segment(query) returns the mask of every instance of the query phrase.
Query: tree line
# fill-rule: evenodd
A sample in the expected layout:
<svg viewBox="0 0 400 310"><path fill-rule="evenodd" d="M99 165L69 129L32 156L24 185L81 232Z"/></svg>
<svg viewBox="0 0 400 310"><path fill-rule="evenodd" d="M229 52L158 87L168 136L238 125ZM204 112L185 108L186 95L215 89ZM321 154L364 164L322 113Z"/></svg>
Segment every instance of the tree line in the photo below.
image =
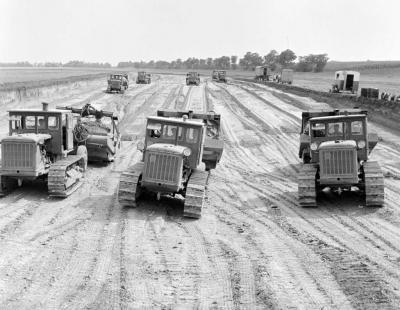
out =
<svg viewBox="0 0 400 310"><path fill-rule="evenodd" d="M117 67L122 68L133 67L134 68L176 69L219 69L226 70L230 69L234 70L239 69L250 71L255 69L256 66L267 65L274 71L284 68L289 68L303 72L322 72L329 59L327 54L312 54L297 57L295 53L292 50L288 49L279 53L275 50L271 50L267 55L263 56L253 52L248 52L238 61L238 56L224 56L217 58L208 58L200 59L191 57L185 60L179 59L170 62L166 61L156 61L152 60L148 62L140 61L133 62L131 61L118 63ZM294 61L298 59L297 63Z"/></svg>
<svg viewBox="0 0 400 310"><path fill-rule="evenodd" d="M165 69L183 69L187 70L208 69L234 70L238 69L252 71L256 66L265 65L269 66L274 72L283 68L289 68L303 72L322 72L329 58L326 54L312 54L297 57L292 50L288 49L280 52L272 50L264 56L254 52L248 52L240 59L236 56L223 56L216 58L200 58L190 57L185 60L179 58L170 62L161 60L156 61L152 60L147 62L143 61L131 61L119 62L117 65L118 68L131 68L142 69L146 68ZM104 68L111 68L112 66L108 63L92 63L75 60L64 63L58 62L32 63L27 62L5 63L0 63L0 67L81 67Z"/></svg>

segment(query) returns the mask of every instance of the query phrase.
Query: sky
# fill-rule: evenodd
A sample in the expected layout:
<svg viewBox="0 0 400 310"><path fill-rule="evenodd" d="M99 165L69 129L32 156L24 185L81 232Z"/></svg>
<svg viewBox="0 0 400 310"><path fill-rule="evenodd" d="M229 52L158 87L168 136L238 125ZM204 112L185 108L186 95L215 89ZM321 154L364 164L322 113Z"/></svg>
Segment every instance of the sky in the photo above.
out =
<svg viewBox="0 0 400 310"><path fill-rule="evenodd" d="M238 55L240 59L248 51L265 55L272 49L279 51L289 48L299 56L326 52L331 60L345 61L370 60L400 60L400 40L398 34L400 27L400 1L394 0L189 0L0 0L0 62L28 61L33 62L66 62L70 60L81 60L91 62L108 62L114 65L121 61L137 61L186 59L190 57L202 58Z"/></svg>

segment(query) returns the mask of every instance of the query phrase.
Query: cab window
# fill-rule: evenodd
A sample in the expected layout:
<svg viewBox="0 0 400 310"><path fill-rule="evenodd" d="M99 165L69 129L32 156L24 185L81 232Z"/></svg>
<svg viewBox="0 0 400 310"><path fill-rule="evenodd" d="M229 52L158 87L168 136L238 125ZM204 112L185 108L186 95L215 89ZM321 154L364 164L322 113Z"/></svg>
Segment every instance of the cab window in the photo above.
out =
<svg viewBox="0 0 400 310"><path fill-rule="evenodd" d="M43 116L38 116L37 119L38 125L38 129L46 129L45 117Z"/></svg>
<svg viewBox="0 0 400 310"><path fill-rule="evenodd" d="M58 118L55 116L49 116L48 119L48 129L54 130L58 129L59 124L58 123Z"/></svg>
<svg viewBox="0 0 400 310"><path fill-rule="evenodd" d="M177 126L173 125L164 125L163 127L162 134L162 138L165 139L175 140L177 131Z"/></svg>
<svg viewBox="0 0 400 310"><path fill-rule="evenodd" d="M21 128L21 116L17 115L10 116L10 119L9 119L11 123L11 126L12 130L16 130Z"/></svg>
<svg viewBox="0 0 400 310"><path fill-rule="evenodd" d="M326 135L326 130L325 123L316 123L312 124L312 133L313 137L325 137Z"/></svg>
<svg viewBox="0 0 400 310"><path fill-rule="evenodd" d="M35 129L36 124L35 120L35 116L26 116L25 119L25 129Z"/></svg>
<svg viewBox="0 0 400 310"><path fill-rule="evenodd" d="M351 133L354 135L362 135L363 133L363 125L362 121L353 121L351 124Z"/></svg>
<svg viewBox="0 0 400 310"><path fill-rule="evenodd" d="M192 128L188 128L186 131L186 142L191 143L196 143L198 141L199 131L198 129Z"/></svg>
<svg viewBox="0 0 400 310"><path fill-rule="evenodd" d="M328 136L342 136L343 134L343 123L341 122L339 123L329 123L328 126Z"/></svg>
<svg viewBox="0 0 400 310"><path fill-rule="evenodd" d="M147 129L150 133L150 137L153 138L160 138L161 134L162 125L159 123L148 123L147 128Z"/></svg>

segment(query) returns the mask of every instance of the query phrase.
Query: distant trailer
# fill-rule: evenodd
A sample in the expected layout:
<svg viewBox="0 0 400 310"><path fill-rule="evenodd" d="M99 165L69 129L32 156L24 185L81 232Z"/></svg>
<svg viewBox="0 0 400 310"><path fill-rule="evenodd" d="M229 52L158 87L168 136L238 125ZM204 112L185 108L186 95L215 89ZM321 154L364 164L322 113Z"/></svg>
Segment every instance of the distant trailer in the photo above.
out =
<svg viewBox="0 0 400 310"><path fill-rule="evenodd" d="M293 70L291 69L282 69L280 78L280 82L283 83L292 84L293 80Z"/></svg>
<svg viewBox="0 0 400 310"><path fill-rule="evenodd" d="M360 77L360 73L356 71L336 71L335 74L335 78L334 82L330 91L338 93L339 92L347 92L356 93L358 92Z"/></svg>
<svg viewBox="0 0 400 310"><path fill-rule="evenodd" d="M271 69L267 66L259 66L255 67L255 80L262 81L268 81L271 75Z"/></svg>

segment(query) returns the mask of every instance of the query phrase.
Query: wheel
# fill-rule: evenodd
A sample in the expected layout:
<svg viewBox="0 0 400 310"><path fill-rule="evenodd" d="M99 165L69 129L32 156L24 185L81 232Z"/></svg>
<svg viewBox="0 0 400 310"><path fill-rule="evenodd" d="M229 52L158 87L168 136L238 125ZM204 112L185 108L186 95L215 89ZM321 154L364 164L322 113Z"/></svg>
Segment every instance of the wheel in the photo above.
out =
<svg viewBox="0 0 400 310"><path fill-rule="evenodd" d="M87 170L88 156L87 150L86 146L82 145L80 145L79 147L78 145L77 153L75 154L82 156L82 163L81 168L85 171Z"/></svg>

